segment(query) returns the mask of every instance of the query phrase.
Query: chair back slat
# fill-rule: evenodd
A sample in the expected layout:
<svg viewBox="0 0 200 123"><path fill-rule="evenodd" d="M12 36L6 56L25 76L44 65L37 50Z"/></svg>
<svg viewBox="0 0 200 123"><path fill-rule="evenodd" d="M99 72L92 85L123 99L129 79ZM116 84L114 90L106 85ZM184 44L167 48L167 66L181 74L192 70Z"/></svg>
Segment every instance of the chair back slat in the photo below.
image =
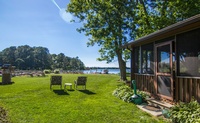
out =
<svg viewBox="0 0 200 123"><path fill-rule="evenodd" d="M77 86L81 85L81 86L85 87L86 90L86 86L87 78L86 76L80 76L77 78L78 79L74 81L74 88L77 89Z"/></svg>
<svg viewBox="0 0 200 123"><path fill-rule="evenodd" d="M78 77L77 81L77 85L85 85L87 80L87 77L86 77L80 76L82 77Z"/></svg>
<svg viewBox="0 0 200 123"><path fill-rule="evenodd" d="M51 85L58 85L62 84L62 76L51 76Z"/></svg>
<svg viewBox="0 0 200 123"><path fill-rule="evenodd" d="M60 85L61 90L62 88L62 76L51 76L50 81L50 89L52 89L52 85Z"/></svg>

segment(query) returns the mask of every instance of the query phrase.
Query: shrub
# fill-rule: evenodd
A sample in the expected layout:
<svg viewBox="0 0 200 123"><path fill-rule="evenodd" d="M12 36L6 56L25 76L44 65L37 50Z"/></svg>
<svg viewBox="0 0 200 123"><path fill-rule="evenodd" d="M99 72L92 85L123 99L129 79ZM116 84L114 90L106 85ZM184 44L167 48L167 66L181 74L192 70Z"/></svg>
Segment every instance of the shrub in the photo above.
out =
<svg viewBox="0 0 200 123"><path fill-rule="evenodd" d="M60 73L59 69L55 69L54 72L55 74L59 74Z"/></svg>
<svg viewBox="0 0 200 123"><path fill-rule="evenodd" d="M126 85L122 85L124 86L120 86L113 91L113 95L119 98L120 99L121 99L126 102L131 102L131 97L132 95L133 97L134 93L133 89ZM149 94L143 91L138 91L137 89L137 94L141 96L144 101L148 96L151 96Z"/></svg>
<svg viewBox="0 0 200 123"><path fill-rule="evenodd" d="M46 69L42 72L45 74L50 74L51 72L51 70L48 70Z"/></svg>
<svg viewBox="0 0 200 123"><path fill-rule="evenodd" d="M130 102L130 97L134 94L132 89L128 86L126 85L122 85L124 86L121 86L117 88L113 91L113 95L119 98L120 99L121 99L126 102Z"/></svg>
<svg viewBox="0 0 200 123"><path fill-rule="evenodd" d="M146 92L142 91L137 91L137 94L141 96L143 99L144 100L146 100L146 98L150 97L150 94Z"/></svg>
<svg viewBox="0 0 200 123"><path fill-rule="evenodd" d="M197 101L193 100L191 102L187 103L183 103L181 102L177 105L176 105L169 110L170 118L173 121L171 122L187 123L199 123L200 121L200 105Z"/></svg>
<svg viewBox="0 0 200 123"><path fill-rule="evenodd" d="M7 111L2 107L0 107L0 122L3 123L8 123L7 115Z"/></svg>

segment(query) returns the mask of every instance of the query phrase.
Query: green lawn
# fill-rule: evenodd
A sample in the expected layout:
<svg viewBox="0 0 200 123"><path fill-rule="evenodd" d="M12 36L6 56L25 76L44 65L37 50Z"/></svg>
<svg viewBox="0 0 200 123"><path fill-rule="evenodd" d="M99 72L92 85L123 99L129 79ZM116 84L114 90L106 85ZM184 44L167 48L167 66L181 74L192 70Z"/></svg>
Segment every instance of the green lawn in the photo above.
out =
<svg viewBox="0 0 200 123"><path fill-rule="evenodd" d="M142 123L149 123L164 122L163 120L153 117L137 108L134 104L125 102L113 96L112 93L116 87L122 84L121 82L117 81L120 77L116 75L84 75L88 77L87 86L87 90L75 90L64 92L64 90L60 90L60 86L53 86L53 90L50 90L50 75L47 77L13 77L12 79L15 83L11 85L0 85L0 106L2 106L8 111L8 115L11 122L16 123L131 123L135 122ZM76 74L63 74L63 84L66 82L72 82L80 75ZM0 79L1 82L1 76Z"/></svg>

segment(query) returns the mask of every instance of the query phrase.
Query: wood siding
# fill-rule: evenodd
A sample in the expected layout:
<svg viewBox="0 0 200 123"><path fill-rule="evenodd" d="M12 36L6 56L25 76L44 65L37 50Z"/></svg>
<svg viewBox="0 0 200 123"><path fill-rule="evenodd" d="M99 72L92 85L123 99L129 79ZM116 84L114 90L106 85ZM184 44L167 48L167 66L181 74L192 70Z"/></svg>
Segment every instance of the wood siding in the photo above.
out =
<svg viewBox="0 0 200 123"><path fill-rule="evenodd" d="M155 94L156 92L156 90L154 86L154 75L142 74L135 74L135 77L137 89L148 92L152 94Z"/></svg>
<svg viewBox="0 0 200 123"><path fill-rule="evenodd" d="M200 77L176 77L174 81L174 95L173 100L176 102L180 101L185 102L190 102L193 97L196 100L200 103ZM154 75L142 74L135 74L135 77L137 89L151 93L151 94L156 96L156 95L160 97L157 93L156 88L154 85ZM165 99L164 97L161 98Z"/></svg>
<svg viewBox="0 0 200 123"><path fill-rule="evenodd" d="M189 102L192 98L196 99L200 104L200 78L198 77L176 77L175 82L175 101Z"/></svg>

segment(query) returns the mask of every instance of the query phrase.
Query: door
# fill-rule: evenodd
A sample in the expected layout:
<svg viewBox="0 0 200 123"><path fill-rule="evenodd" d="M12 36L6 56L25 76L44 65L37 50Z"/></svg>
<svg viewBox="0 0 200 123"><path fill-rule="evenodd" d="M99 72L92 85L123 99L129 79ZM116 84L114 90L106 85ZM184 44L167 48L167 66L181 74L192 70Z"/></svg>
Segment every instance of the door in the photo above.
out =
<svg viewBox="0 0 200 123"><path fill-rule="evenodd" d="M173 98L173 79L172 62L172 42L167 42L165 43L159 44L155 46L156 50L156 67L155 71L156 69L155 75L156 73L156 86L157 94L162 97L172 100Z"/></svg>

